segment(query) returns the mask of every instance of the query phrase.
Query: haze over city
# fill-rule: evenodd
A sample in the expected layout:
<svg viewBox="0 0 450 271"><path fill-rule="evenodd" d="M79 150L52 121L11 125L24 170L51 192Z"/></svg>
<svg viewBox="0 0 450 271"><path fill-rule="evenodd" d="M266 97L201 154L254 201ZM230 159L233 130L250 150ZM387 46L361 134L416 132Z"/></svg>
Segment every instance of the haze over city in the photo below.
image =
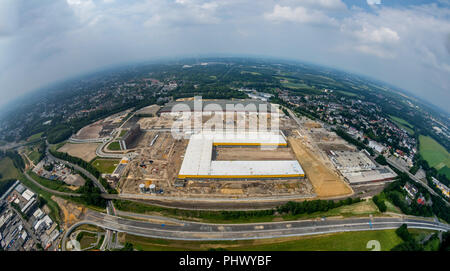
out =
<svg viewBox="0 0 450 271"><path fill-rule="evenodd" d="M245 1L241 0L219 1L186 0L166 1L159 0L145 1L81 0L54 1L48 0L37 1L5 0L0 3L0 79L2 98L0 106L30 91L54 82L107 67L128 63L165 58L211 55L248 55L273 57L310 62L368 76L395 85L448 111L450 100L450 2L446 0L435 1L331 0Z"/></svg>

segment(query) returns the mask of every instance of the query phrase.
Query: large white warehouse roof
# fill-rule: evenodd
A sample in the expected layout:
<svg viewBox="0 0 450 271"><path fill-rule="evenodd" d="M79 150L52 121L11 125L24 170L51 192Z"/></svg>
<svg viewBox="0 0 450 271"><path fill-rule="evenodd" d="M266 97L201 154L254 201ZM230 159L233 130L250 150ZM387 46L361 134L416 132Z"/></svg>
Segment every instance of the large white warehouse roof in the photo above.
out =
<svg viewBox="0 0 450 271"><path fill-rule="evenodd" d="M287 144L283 135L278 133L266 132L226 133L228 134L210 132L205 134L205 133L196 134L191 136L179 174L178 178L263 178L304 177L304 172L297 160L273 161L212 161L212 153L213 145L257 145L286 146Z"/></svg>

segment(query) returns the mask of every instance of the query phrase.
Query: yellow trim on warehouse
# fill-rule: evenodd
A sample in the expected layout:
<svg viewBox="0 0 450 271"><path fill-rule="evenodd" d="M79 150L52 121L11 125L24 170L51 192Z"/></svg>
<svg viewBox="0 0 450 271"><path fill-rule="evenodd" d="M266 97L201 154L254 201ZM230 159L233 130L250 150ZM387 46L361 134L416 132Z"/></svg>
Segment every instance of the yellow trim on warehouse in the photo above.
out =
<svg viewBox="0 0 450 271"><path fill-rule="evenodd" d="M190 178L215 178L219 179L234 178L288 178L299 177L303 177L306 175L302 174L287 174L285 175L180 175L177 177L181 179Z"/></svg>
<svg viewBox="0 0 450 271"><path fill-rule="evenodd" d="M228 143L214 142L213 145L216 146L253 146L287 146L287 143Z"/></svg>

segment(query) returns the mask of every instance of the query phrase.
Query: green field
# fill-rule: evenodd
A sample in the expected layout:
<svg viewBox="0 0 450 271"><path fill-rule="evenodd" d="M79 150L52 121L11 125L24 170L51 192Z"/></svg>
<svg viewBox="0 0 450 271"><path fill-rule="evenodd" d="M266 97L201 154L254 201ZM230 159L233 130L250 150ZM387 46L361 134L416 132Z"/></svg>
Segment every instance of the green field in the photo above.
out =
<svg viewBox="0 0 450 271"><path fill-rule="evenodd" d="M389 116L393 122L401 128L405 129L409 134L413 135L414 133L414 126L405 120L391 115L389 115Z"/></svg>
<svg viewBox="0 0 450 271"><path fill-rule="evenodd" d="M118 141L113 141L115 142L111 142L108 146L108 148L107 146L108 150L113 150L113 151L117 150L121 150L120 145Z"/></svg>
<svg viewBox="0 0 450 271"><path fill-rule="evenodd" d="M123 137L128 131L127 129L123 129L123 131L122 129L119 135L119 138Z"/></svg>
<svg viewBox="0 0 450 271"><path fill-rule="evenodd" d="M379 241L381 246L381 250L387 251L403 241L396 235L395 230L375 230L373 231L347 232L322 235L318 235L298 237L290 237L271 239L250 240L228 241L184 241L155 239L129 235L122 236L122 240L133 244L136 249L150 251L177 251L205 250L221 248L226 250L245 251L370 251L366 247L368 241L373 240Z"/></svg>
<svg viewBox="0 0 450 271"><path fill-rule="evenodd" d="M442 173L442 172L447 173L446 176L450 178L449 170L447 170L450 166L450 155L445 148L432 138L428 136L419 135L420 149L420 153L423 158L427 161L430 166L435 168Z"/></svg>
<svg viewBox="0 0 450 271"><path fill-rule="evenodd" d="M2 178L0 178L0 182L1 181L9 179L18 179L20 176L19 172L15 167L11 159L7 157L5 157L0 160L0 173L2 176Z"/></svg>
<svg viewBox="0 0 450 271"><path fill-rule="evenodd" d="M248 71L241 71L241 74L248 74L257 75L261 75L261 73Z"/></svg>
<svg viewBox="0 0 450 271"><path fill-rule="evenodd" d="M39 152L32 150L34 151L31 151L28 155L28 157L32 160L34 164L37 164L39 161L40 156L41 156Z"/></svg>
<svg viewBox="0 0 450 271"><path fill-rule="evenodd" d="M98 239L98 234L84 231L80 231L82 232L79 232L76 239L80 242L80 247L81 249L85 249L94 245L95 245Z"/></svg>
<svg viewBox="0 0 450 271"><path fill-rule="evenodd" d="M95 159L91 164L98 170L102 173L106 173L108 174L113 173L114 170L120 161L121 160L113 159Z"/></svg>
<svg viewBox="0 0 450 271"><path fill-rule="evenodd" d="M40 133L35 134L31 136L26 140L29 142L31 142L36 141L40 139L43 133L44 132L40 132Z"/></svg>

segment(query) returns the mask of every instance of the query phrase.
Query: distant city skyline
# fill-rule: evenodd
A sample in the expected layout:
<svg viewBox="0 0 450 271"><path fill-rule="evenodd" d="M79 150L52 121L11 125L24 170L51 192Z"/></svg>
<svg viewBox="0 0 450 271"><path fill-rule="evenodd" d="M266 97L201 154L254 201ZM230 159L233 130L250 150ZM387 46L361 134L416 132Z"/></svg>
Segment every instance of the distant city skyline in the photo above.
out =
<svg viewBox="0 0 450 271"><path fill-rule="evenodd" d="M0 3L0 79L2 97L0 108L12 100L42 86L107 67L147 60L177 57L236 55L265 56L307 62L367 76L399 87L433 104L450 113L450 6L450 1L399 0L395 1L371 0L364 1L350 0L270 0L252 1L236 0L224 1L178 0L169 1L153 0L116 1L112 0L73 0L61 1L45 0L39 1L5 0Z"/></svg>

